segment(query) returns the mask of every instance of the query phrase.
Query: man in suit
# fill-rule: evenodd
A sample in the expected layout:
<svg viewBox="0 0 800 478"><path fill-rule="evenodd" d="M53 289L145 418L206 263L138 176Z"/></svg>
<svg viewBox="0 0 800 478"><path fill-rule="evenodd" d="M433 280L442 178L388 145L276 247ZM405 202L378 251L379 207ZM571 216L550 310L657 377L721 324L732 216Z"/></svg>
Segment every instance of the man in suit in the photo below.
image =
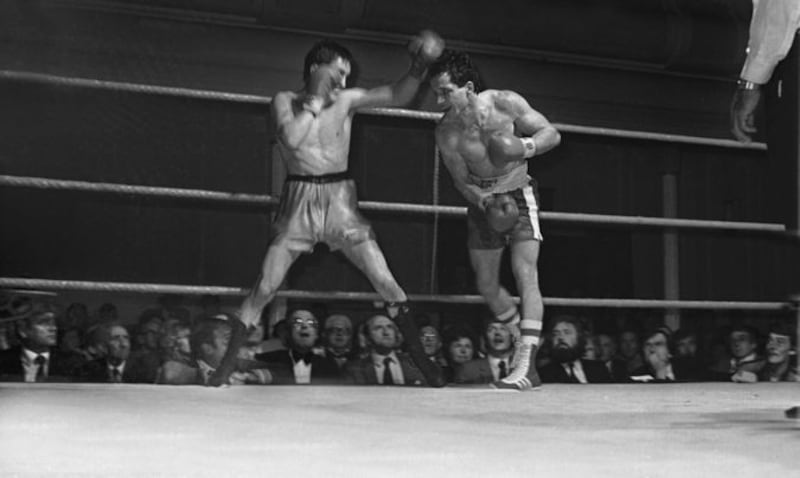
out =
<svg viewBox="0 0 800 478"><path fill-rule="evenodd" d="M611 376L604 363L600 361L583 359L586 337L583 327L576 317L569 315L562 315L555 319L550 336L552 348L551 353L553 360L539 370L543 382L558 383L608 383L612 382Z"/></svg>
<svg viewBox="0 0 800 478"><path fill-rule="evenodd" d="M209 385L209 379L220 365L230 342L232 328L230 324L231 318L224 314L219 314L213 317L200 321L192 332L191 347L194 359L192 365L176 360L169 360L162 365L157 383L173 385ZM265 384L276 383L272 372L265 364L251 360L237 359L234 371L230 376L230 385L253 384Z"/></svg>
<svg viewBox="0 0 800 478"><path fill-rule="evenodd" d="M367 356L359 360L348 362L345 366L345 375L348 382L360 385L395 385L418 386L431 386L423 374L409 355L401 351L402 337L399 332L397 325L386 315L378 314L369 318L364 325L365 342L369 352Z"/></svg>
<svg viewBox="0 0 800 478"><path fill-rule="evenodd" d="M316 317L309 309L296 309L287 314L290 331L287 340L288 349L279 350L255 355L256 360L266 363L271 367L277 366L280 370L290 370L291 383L300 384L321 383L325 382L330 383L337 382L340 376L339 368L334 358L326 355L320 350L318 354L316 349L319 336L319 323Z"/></svg>
<svg viewBox="0 0 800 478"><path fill-rule="evenodd" d="M72 381L83 360L77 355L60 352L57 347L57 327L56 323L57 309L54 304L27 296L13 294L6 302L18 304L14 309L15 316L8 318L20 318L16 323L20 346L0 352L0 381L29 382Z"/></svg>
<svg viewBox="0 0 800 478"><path fill-rule="evenodd" d="M514 350L514 339L509 324L496 319L488 321L484 330L483 340L486 353L486 357L473 359L465 363L454 371L454 382L461 384L490 384L503 379L511 373L512 357Z"/></svg>
<svg viewBox="0 0 800 478"><path fill-rule="evenodd" d="M336 363L341 371L347 362L356 358L354 351L353 342L354 331L352 321L347 315L341 314L334 314L327 317L324 322L323 333L323 339L325 350L325 355L333 359Z"/></svg>
<svg viewBox="0 0 800 478"><path fill-rule="evenodd" d="M700 381L699 369L693 366L692 361L686 358L674 357L669 348L671 332L667 327L660 327L651 331L644 336L643 349L643 354L645 365L634 371L631 375L631 380L639 382L657 382Z"/></svg>
<svg viewBox="0 0 800 478"><path fill-rule="evenodd" d="M626 369L626 363L617 357L618 345L615 336L609 333L600 333L596 335L599 346L599 353L598 360L604 363L610 374L614 382L625 382L629 381L629 375Z"/></svg>
<svg viewBox="0 0 800 478"><path fill-rule="evenodd" d="M107 330L106 355L86 363L82 369L80 374L83 381L95 383L155 383L160 362L156 361L149 361L138 359L131 359L131 342L128 330L120 324L110 324L104 326Z"/></svg>

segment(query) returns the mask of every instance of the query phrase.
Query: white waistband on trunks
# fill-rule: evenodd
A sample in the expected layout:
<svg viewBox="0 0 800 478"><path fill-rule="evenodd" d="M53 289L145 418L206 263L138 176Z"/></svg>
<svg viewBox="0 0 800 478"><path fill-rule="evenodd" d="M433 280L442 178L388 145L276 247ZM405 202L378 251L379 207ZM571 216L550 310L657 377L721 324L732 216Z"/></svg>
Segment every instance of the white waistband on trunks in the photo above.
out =
<svg viewBox="0 0 800 478"><path fill-rule="evenodd" d="M469 179L471 183L481 188L484 192L501 193L510 191L521 188L528 184L531 178L527 173L527 163L523 163L504 175L495 177L480 177L470 174Z"/></svg>

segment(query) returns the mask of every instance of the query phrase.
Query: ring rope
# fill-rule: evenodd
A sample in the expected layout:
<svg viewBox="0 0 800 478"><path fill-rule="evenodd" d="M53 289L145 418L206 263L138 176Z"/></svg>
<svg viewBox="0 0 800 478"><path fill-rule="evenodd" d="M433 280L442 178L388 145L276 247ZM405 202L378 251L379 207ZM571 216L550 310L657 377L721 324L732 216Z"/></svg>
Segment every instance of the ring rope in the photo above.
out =
<svg viewBox="0 0 800 478"><path fill-rule="evenodd" d="M0 277L0 288L88 291L99 292L148 293L167 294L189 294L196 295L207 294L225 296L245 296L249 289L232 287L166 284L61 280ZM551 297L543 299L545 305L553 306L620 308L670 308L719 310L728 309L758 311L783 311L792 306L791 302L718 301L599 298L562 298ZM290 299L364 301L382 302L383 298L379 294L372 292L313 291L305 290L279 290L276 296ZM442 294L435 295L409 294L409 301L428 303L471 304L484 304L485 300L479 295L464 295ZM513 297L514 302L519 304L519 297Z"/></svg>
<svg viewBox="0 0 800 478"><path fill-rule="evenodd" d="M174 188L65 180L36 177L0 175L0 186L23 187L38 189L50 189L83 192L110 193L167 198L192 199L253 204L263 206L272 206L278 204L279 198L271 196L195 189ZM708 220L575 213L540 211L540 219L567 222L697 229L711 229L774 233L786 233L786 225L776 223L739 222ZM401 203L392 203L368 201L358 201L359 209L377 211L466 216L466 207Z"/></svg>
<svg viewBox="0 0 800 478"><path fill-rule="evenodd" d="M9 70L0 70L0 79L76 87L80 87L189 98L224 101L249 104L269 105L272 97L256 95L177 87L171 87L123 82L62 76L40 73ZM561 132L675 143L692 144L736 149L767 150L766 143L743 143L733 140L628 130L552 123ZM373 115L426 120L436 122L442 117L442 113L428 112L395 108L369 108L359 112Z"/></svg>

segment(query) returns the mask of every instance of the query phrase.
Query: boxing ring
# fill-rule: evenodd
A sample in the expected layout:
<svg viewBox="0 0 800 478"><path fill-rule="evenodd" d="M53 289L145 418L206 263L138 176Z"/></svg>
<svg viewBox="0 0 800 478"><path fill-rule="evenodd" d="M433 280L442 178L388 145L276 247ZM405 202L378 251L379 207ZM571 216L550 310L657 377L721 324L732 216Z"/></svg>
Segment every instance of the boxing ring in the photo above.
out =
<svg viewBox="0 0 800 478"><path fill-rule="evenodd" d="M46 384L0 384L0 468L5 476L292 476L324 477L382 476L551 477L599 476L672 477L789 476L796 471L800 421L784 419L782 411L798 400L796 383L742 385L730 383L698 384L583 385L553 384L531 393L490 391L486 389L457 387L433 389L338 386L244 386L224 389L138 385Z"/></svg>
<svg viewBox="0 0 800 478"><path fill-rule="evenodd" d="M479 388L414 389L371 387L243 387L221 388L70 384L0 384L0 468L11 475L148 476L294 474L305 476L358 476L368 473L378 476L577 476L769 476L795 469L799 422L785 419L782 411L797 404L800 394L796 384L751 384L706 383L653 385L547 385L533 393L507 393ZM0 186L239 204L270 208L278 203L277 197L229 192L0 175ZM787 231L783 224L553 212L541 211L541 220L686 230L709 230L781 235ZM0 277L0 288L163 294L167 293L242 296L247 290L237 287ZM658 300L654 299L544 297L546 306L773 311L798 310L795 299L779 302ZM0 71L0 79L244 103L269 104L267 97L52 76L26 72ZM559 131L656 141L763 150L764 144L742 145L734 141L554 124ZM466 208L438 205L360 201L361 210L458 217L466 215ZM377 293L338 291L280 290L278 297L307 300L379 301ZM409 294L411 302L482 304L480 295ZM440 114L377 108L363 113L435 121ZM30 449L46 450L31 460Z"/></svg>

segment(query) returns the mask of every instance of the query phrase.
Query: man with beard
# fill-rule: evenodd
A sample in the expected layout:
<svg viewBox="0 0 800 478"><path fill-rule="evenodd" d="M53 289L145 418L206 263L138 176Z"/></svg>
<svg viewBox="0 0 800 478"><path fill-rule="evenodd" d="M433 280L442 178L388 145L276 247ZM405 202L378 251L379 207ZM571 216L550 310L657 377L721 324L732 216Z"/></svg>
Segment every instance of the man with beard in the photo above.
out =
<svg viewBox="0 0 800 478"><path fill-rule="evenodd" d="M349 383L360 385L388 385L429 386L427 379L409 355L401 351L402 337L396 324L386 315L379 314L371 317L364 324L364 337L369 353L359 360L348 362L345 366L345 374Z"/></svg>
<svg viewBox="0 0 800 478"><path fill-rule="evenodd" d="M288 349L274 351L255 355L256 360L268 364L271 370L279 375L281 370L287 370L291 378L288 383L305 384L327 382L336 382L340 375L338 366L333 358L316 352L315 348L319 339L319 323L316 317L309 309L297 309L287 314L290 331L288 337Z"/></svg>
<svg viewBox="0 0 800 478"><path fill-rule="evenodd" d="M511 373L512 361L512 355L514 351L514 339L509 324L496 319L488 322L483 336L487 357L470 360L455 370L454 382L461 384L490 384L502 380Z"/></svg>
<svg viewBox="0 0 800 478"><path fill-rule="evenodd" d="M581 358L584 352L586 337L583 328L577 318L567 315L563 315L556 318L550 335L551 345L551 356L553 360L539 370L540 375L543 382L560 383L611 383L613 379L602 361L588 360Z"/></svg>

